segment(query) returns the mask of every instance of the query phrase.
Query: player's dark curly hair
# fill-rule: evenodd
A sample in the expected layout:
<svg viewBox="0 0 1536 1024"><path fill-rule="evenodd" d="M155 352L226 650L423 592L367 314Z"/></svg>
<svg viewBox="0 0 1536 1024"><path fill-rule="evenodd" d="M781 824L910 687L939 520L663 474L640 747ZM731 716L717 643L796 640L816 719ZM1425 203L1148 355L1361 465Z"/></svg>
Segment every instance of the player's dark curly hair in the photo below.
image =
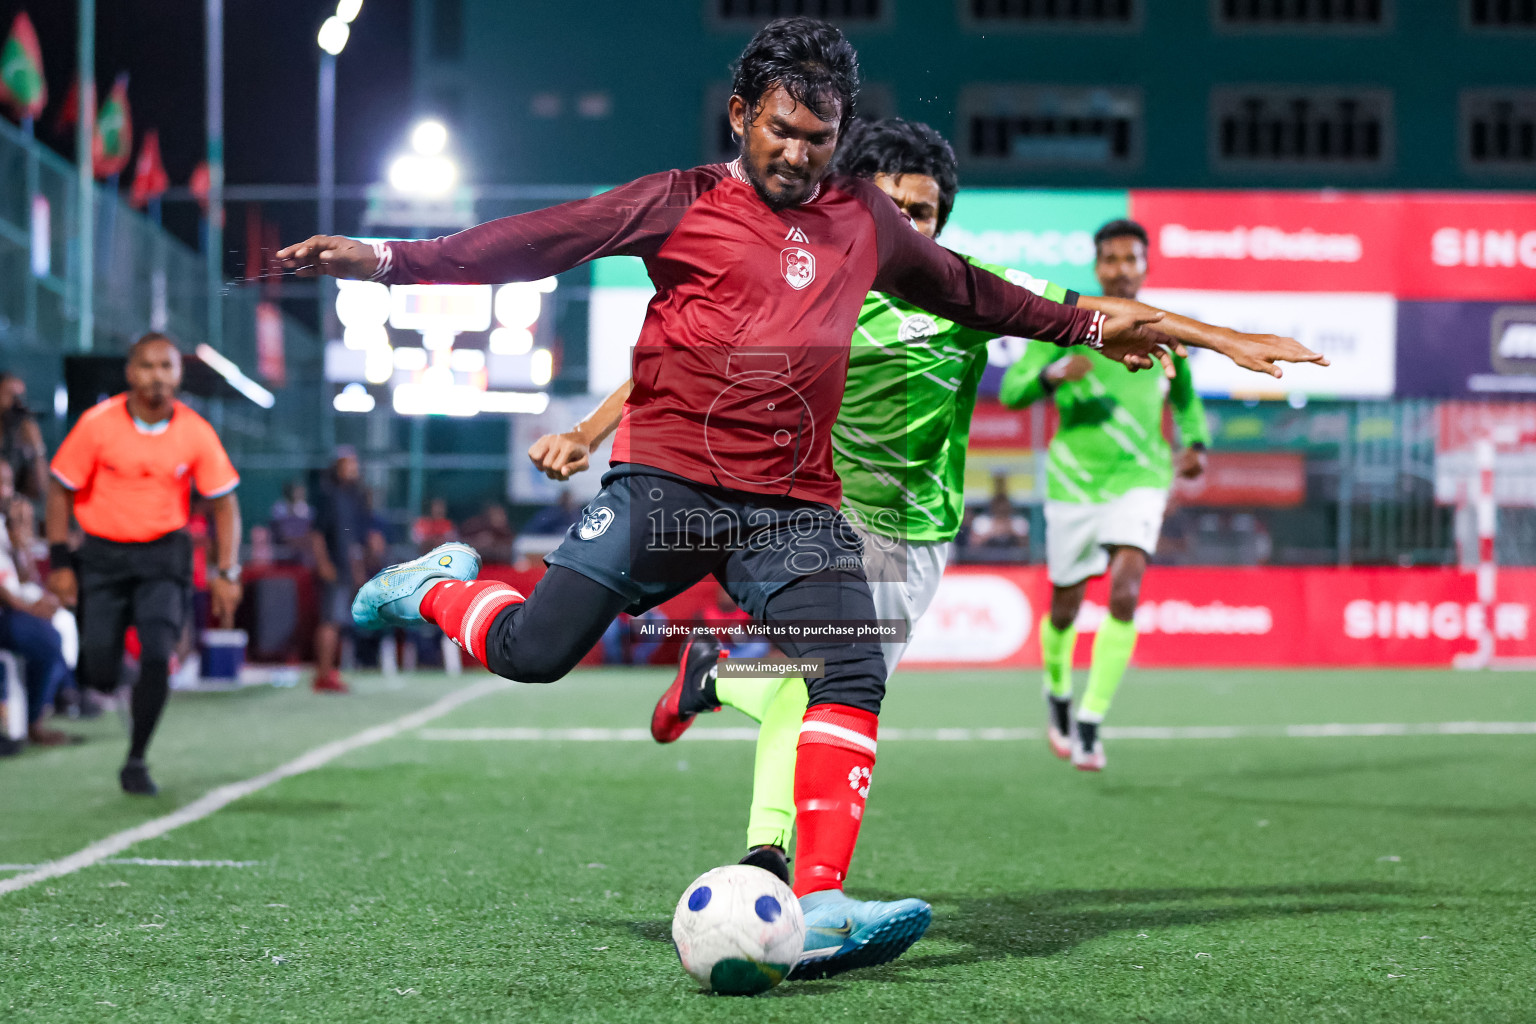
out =
<svg viewBox="0 0 1536 1024"><path fill-rule="evenodd" d="M1117 219L1109 222L1100 227L1093 237L1096 254L1103 243L1115 238L1124 237L1132 237L1140 240L1145 248L1150 248L1149 236L1145 228L1137 222L1127 219Z"/></svg>
<svg viewBox="0 0 1536 1024"><path fill-rule="evenodd" d="M833 172L861 178L872 178L879 174L899 175L919 174L931 177L938 183L940 194L936 229L942 230L952 209L958 187L957 159L952 148L939 132L926 124L897 118L879 120L857 119L849 126L837 149L833 164Z"/></svg>
<svg viewBox="0 0 1536 1024"><path fill-rule="evenodd" d="M746 102L750 122L756 114L763 94L775 85L782 86L796 103L804 104L825 122L834 116L833 101L839 101L839 131L845 130L853 116L859 87L859 71L856 51L836 26L804 16L772 21L755 34L735 64L732 90Z"/></svg>

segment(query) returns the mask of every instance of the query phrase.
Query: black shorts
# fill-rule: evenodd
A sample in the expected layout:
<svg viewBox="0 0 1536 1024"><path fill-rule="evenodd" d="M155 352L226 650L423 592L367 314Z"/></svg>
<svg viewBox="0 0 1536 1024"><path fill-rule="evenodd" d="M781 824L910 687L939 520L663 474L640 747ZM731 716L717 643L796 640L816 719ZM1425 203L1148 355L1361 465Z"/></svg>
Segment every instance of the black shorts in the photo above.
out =
<svg viewBox="0 0 1536 1024"><path fill-rule="evenodd" d="M840 511L830 506L783 496L754 494L697 483L642 464L628 463L614 467L602 479L603 489L588 504L559 547L545 558L546 563L570 568L629 599L631 615L643 612L682 592L712 574L746 613L761 620L769 598L795 579L832 570L862 573L862 542Z"/></svg>

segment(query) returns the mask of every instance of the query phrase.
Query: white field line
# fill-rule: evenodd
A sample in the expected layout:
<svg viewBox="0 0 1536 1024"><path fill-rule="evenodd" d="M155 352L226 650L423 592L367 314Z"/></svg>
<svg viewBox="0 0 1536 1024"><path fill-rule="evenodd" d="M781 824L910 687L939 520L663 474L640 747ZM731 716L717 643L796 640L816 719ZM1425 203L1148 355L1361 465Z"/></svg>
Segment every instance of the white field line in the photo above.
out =
<svg viewBox="0 0 1536 1024"><path fill-rule="evenodd" d="M419 728L468 702L517 685L507 680L495 678L461 689L420 710L314 749L285 764L252 778L220 787L171 813L109 836L74 853L0 882L0 895L20 890L45 880L70 874L106 860L138 843L162 836L175 829L207 817L238 799L250 795L286 778L314 770L345 754Z"/></svg>
<svg viewBox="0 0 1536 1024"><path fill-rule="evenodd" d="M1489 722L1470 721L1434 723L1384 723L1253 726L1118 727L1106 727L1101 734L1109 740L1210 740L1256 738L1328 738L1429 735L1536 735L1536 722ZM415 735L420 739L434 741L571 742L652 742L648 728L538 728L516 727L506 728L422 729ZM1044 736L1041 730L1017 728L958 728L934 729L881 728L880 741L918 740L963 742L1036 740ZM756 728L691 729L682 739L700 741L755 741Z"/></svg>
<svg viewBox="0 0 1536 1024"><path fill-rule="evenodd" d="M104 864L159 867L186 867L197 868L220 867L250 867L259 865L261 861L205 860L185 860L142 858L109 858L100 862ZM26 871L35 870L45 865L39 864L0 864L0 871Z"/></svg>

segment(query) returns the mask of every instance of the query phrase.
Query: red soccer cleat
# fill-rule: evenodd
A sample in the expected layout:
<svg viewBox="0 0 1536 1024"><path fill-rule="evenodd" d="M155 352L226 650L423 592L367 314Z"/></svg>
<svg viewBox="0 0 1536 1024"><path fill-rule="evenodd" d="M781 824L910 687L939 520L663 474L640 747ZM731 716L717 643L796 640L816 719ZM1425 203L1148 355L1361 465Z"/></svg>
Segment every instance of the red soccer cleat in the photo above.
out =
<svg viewBox="0 0 1536 1024"><path fill-rule="evenodd" d="M720 706L713 698L713 683L718 659L724 653L718 643L711 639L691 638L684 648L676 677L655 705L649 730L657 743L668 744L679 739L700 713L720 710Z"/></svg>

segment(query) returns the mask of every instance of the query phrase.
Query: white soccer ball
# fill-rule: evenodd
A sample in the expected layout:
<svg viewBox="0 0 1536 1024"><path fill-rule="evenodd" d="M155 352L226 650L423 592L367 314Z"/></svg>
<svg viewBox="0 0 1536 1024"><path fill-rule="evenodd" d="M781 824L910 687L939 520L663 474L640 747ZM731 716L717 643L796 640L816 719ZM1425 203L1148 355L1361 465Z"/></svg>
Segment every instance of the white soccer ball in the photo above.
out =
<svg viewBox="0 0 1536 1024"><path fill-rule="evenodd" d="M782 982L803 951L805 924L800 905L792 890L771 873L758 867L737 864L714 869L698 877L683 894L675 911L672 933L682 966L706 991L732 995L751 995L765 991Z"/></svg>

